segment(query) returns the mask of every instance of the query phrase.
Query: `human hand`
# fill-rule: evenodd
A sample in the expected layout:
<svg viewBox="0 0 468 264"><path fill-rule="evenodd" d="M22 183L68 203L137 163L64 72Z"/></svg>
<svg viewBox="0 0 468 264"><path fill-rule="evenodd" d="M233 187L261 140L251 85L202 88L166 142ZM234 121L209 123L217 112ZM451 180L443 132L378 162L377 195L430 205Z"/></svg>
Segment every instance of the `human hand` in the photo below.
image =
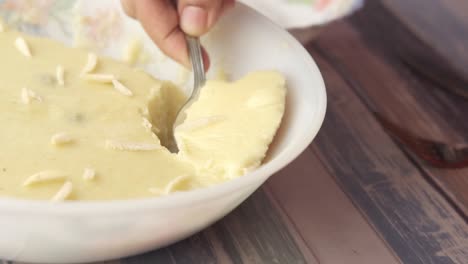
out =
<svg viewBox="0 0 468 264"><path fill-rule="evenodd" d="M121 0L125 12L131 17L135 18L140 22L147 33L165 54L187 67L190 67L190 60L188 54L184 33L193 36L200 36L208 32L214 25L223 12L234 5L235 0L179 0L176 8L173 0ZM209 67L209 57L205 50L203 50L204 62L207 70Z"/></svg>

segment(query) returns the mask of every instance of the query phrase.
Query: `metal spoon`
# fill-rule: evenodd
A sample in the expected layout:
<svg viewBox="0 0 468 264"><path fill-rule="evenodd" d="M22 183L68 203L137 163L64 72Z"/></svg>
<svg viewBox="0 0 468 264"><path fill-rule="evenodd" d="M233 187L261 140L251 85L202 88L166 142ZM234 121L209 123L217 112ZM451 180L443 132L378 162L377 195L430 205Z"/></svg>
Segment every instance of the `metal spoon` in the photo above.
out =
<svg viewBox="0 0 468 264"><path fill-rule="evenodd" d="M189 56L191 60L192 67L194 76L194 84L190 95L188 99L178 112L172 127L170 138L171 142L167 146L169 150L173 153L177 153L179 151L176 140L174 135L176 127L182 123L185 120L186 116L185 110L197 99L199 92L200 88L205 84L206 80L201 46L199 38L187 35L186 34L186 39L188 47Z"/></svg>

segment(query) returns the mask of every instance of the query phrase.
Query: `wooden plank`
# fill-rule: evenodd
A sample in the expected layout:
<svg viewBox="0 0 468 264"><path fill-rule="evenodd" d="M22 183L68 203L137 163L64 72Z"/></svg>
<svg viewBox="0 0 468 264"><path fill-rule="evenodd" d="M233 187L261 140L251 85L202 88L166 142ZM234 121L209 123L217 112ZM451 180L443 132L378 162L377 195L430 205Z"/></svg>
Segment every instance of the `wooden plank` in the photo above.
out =
<svg viewBox="0 0 468 264"><path fill-rule="evenodd" d="M415 35L422 41L429 44L433 50L445 58L464 74L468 74L468 69L465 64L468 60L468 16L465 14L468 9L468 1L462 0L382 0L382 5L394 15Z"/></svg>
<svg viewBox="0 0 468 264"><path fill-rule="evenodd" d="M278 218L285 226L289 235L292 239L296 245L298 250L302 253L305 263L312 264L319 264L314 252L308 247L302 237L301 230L297 230L296 226L292 223L290 218L286 214L281 206L280 206L268 187L264 186L262 189L265 193L266 197L271 205L273 211L274 211L278 214ZM214 236L210 241L213 246L213 241L219 241L220 243L221 236ZM250 258L242 261L237 261L234 263L249 263L251 262ZM220 263L229 263L222 260L222 259L218 259ZM211 233L214 233L212 229L206 230ZM226 253L224 250L224 256ZM281 248L277 250L282 250ZM262 261L258 263L263 263Z"/></svg>
<svg viewBox="0 0 468 264"><path fill-rule="evenodd" d="M162 249L160 250L154 251L144 254L127 258L120 260L120 264L136 264L155 263L165 263L163 264L169 263L167 264L175 263L168 249Z"/></svg>
<svg viewBox="0 0 468 264"><path fill-rule="evenodd" d="M219 263L214 252L214 250L211 246L210 242L206 236L202 234L194 236L173 245L168 248L173 259L174 263L203 263L212 264Z"/></svg>
<svg viewBox="0 0 468 264"><path fill-rule="evenodd" d="M468 59L468 44L467 34L459 28L463 28L468 32L468 22L454 22L455 14L440 6L439 1L435 0L422 1L416 0L420 7L416 9L408 9L407 6L413 5L415 1L398 1L368 1L364 9L351 19L358 27L366 31L365 38L371 43L384 44L388 51L392 52L412 68L415 73L437 84L437 86L451 92L462 95L468 98L468 69L465 64ZM451 35L446 35L447 31Z"/></svg>
<svg viewBox="0 0 468 264"><path fill-rule="evenodd" d="M446 94L444 98L438 90L439 96L429 92L430 85L412 77L410 72L404 70L404 66L391 58L380 55L378 47L370 49L364 43L362 36L350 26L344 23L339 23L322 35L317 44L319 49L339 70L345 76L352 76L351 81L355 90L359 95L373 110L383 114L395 123L423 137L446 142L452 144L468 142L468 127L465 121L468 110L468 101ZM450 170L436 169L414 158L414 160L429 179L457 206L466 218L468 216L468 169ZM359 60L359 67L355 66ZM453 113L458 111L457 116ZM403 67L403 71L398 69Z"/></svg>
<svg viewBox="0 0 468 264"><path fill-rule="evenodd" d="M305 259L291 234L290 230L272 204L264 190L259 190L236 210L214 225L198 234L168 247L135 257L127 258L121 262L125 264L152 263L258 263L318 263L311 259Z"/></svg>
<svg viewBox="0 0 468 264"><path fill-rule="evenodd" d="M315 155L310 149L305 151L302 155L285 169L275 175L268 181L267 185L283 210L297 229L309 248L313 251L319 263L337 263L358 264L365 263L394 264L400 262L365 219L353 205Z"/></svg>
<svg viewBox="0 0 468 264"><path fill-rule="evenodd" d="M351 20L356 26L367 46L378 50L379 55L386 55L386 63L391 63L393 68L401 74L406 74L408 80L415 80L420 82L421 78L431 82L435 78L441 78L439 84L436 79L436 85L426 82L422 86L417 88L418 96L425 96L424 100L434 108L436 114L440 115L447 120L455 119L455 122L448 123L461 131L468 131L468 122L459 122L464 120L466 111L468 111L468 106L465 99L458 96L453 96L443 91L436 89L441 85L446 87L461 85L464 90L468 90L468 82L459 83L458 79L468 77L468 74L462 74L452 68L448 65L453 59L451 56L440 54L435 51L433 46L435 42L424 42L416 36L418 34L410 30L411 24L405 24L394 14L389 12L378 0L367 5L365 9ZM445 17L439 18L436 16L430 18L435 23L445 24ZM459 38L468 38L468 36L459 35L455 34L452 38ZM467 62L465 59L462 68L468 69ZM450 39L447 40L443 38L438 41L450 42ZM468 140L468 135L464 135L465 140ZM468 20L465 27L468 29ZM430 0L429 4L435 0Z"/></svg>
<svg viewBox="0 0 468 264"><path fill-rule="evenodd" d="M327 168L335 177L347 194L352 197L356 204L404 263L420 264L465 263L468 258L468 232L465 222L444 198L427 183L419 170L408 159L386 134L369 111L335 70L319 53L310 48L322 71L327 84L329 97L329 108L327 118L313 148Z"/></svg>
<svg viewBox="0 0 468 264"><path fill-rule="evenodd" d="M317 255L313 248L309 246L306 240L308 235L303 233L304 230L298 228L294 219L291 219L288 213L280 203L280 200L273 193L271 188L266 184L263 188L265 191L269 200L276 211L280 216L283 222L288 229L289 233L294 240L298 248L301 252L307 264L319 264L324 262L318 260Z"/></svg>
<svg viewBox="0 0 468 264"><path fill-rule="evenodd" d="M275 210L264 191L260 190L253 195L248 202L244 203L236 210L222 221L213 227L214 232L223 245L226 253L231 259L233 263L306 263L304 256L300 251L295 242L288 228L284 223L279 213Z"/></svg>

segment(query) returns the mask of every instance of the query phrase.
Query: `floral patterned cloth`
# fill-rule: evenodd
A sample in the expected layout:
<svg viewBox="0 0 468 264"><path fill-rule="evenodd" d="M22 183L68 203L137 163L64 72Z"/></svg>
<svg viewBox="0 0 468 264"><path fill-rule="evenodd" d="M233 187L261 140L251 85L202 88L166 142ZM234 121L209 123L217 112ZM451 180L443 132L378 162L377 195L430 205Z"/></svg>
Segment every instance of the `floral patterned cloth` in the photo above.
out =
<svg viewBox="0 0 468 264"><path fill-rule="evenodd" d="M364 0L238 0L254 8L285 28L303 28L313 26L322 25L349 14L362 6Z"/></svg>
<svg viewBox="0 0 468 264"><path fill-rule="evenodd" d="M118 59L122 57L122 52L130 42L137 41L142 42L142 57L151 58L138 62L137 66L141 67L156 76L171 80L176 80L177 84L183 87L190 87L191 77L189 80L187 70L166 57L154 44L144 31L139 23L125 16L118 0L0 0L0 18L10 26L21 31L58 40L70 45L86 48L107 56ZM288 28L307 27L313 25L322 24L347 14L362 4L362 0L239 0L252 6L265 14L284 27ZM222 60L213 55L211 74L215 74L217 69L223 69ZM205 45L209 45L209 41L205 41Z"/></svg>
<svg viewBox="0 0 468 264"><path fill-rule="evenodd" d="M287 29L296 28L304 28L317 25L321 25L342 17L354 11L362 5L363 0L238 0L256 9L280 25ZM7 20L9 24L16 24L23 31L45 35L49 35L43 30L56 30L58 29L67 35L71 34L69 26L70 17L74 7L78 3L87 6L101 6L101 1L82 0L0 0L0 16ZM108 27L107 24L111 23L120 22L119 18L115 16L115 10L106 8L96 11L98 19L95 19L91 16L80 22L93 26L83 28L92 40L98 41L103 38L108 39L119 34L121 32L115 32L116 27ZM117 4L111 3L114 8ZM103 1L108 5L109 1Z"/></svg>

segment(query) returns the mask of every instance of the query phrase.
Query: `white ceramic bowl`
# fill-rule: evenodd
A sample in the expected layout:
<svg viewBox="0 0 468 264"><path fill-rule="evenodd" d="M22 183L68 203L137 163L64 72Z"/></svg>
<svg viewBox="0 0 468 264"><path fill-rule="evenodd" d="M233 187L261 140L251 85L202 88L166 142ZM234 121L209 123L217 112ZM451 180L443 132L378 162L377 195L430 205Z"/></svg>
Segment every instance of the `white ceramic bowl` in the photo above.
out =
<svg viewBox="0 0 468 264"><path fill-rule="evenodd" d="M47 202L10 199L0 199L0 259L5 259L28 262L57 263L84 262L99 261L137 254L167 245L191 235L217 221L240 204L272 175L296 158L310 143L317 133L324 118L326 106L326 96L324 84L318 68L306 50L288 33L251 9L241 4L221 20L209 50L214 54L222 54L226 71L232 73L232 78L237 78L250 71L261 69L277 69L287 76L288 86L287 112L269 157L263 166L247 175L215 187L176 194L161 198L104 202L72 202L60 204L52 204Z"/></svg>

